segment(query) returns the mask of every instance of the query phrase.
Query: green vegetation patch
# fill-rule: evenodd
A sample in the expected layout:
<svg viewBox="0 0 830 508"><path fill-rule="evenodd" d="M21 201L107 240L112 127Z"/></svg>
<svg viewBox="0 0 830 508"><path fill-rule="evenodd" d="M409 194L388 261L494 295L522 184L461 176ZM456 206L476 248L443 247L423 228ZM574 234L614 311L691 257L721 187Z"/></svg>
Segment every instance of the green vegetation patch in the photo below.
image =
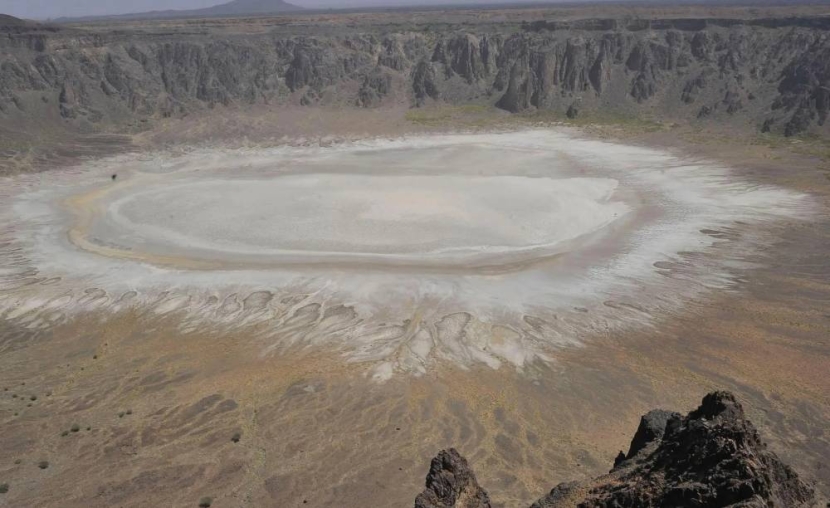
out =
<svg viewBox="0 0 830 508"><path fill-rule="evenodd" d="M772 149L788 149L795 153L816 157L825 162L830 163L830 140L825 137L810 133L787 137L780 134L766 133L762 133L757 135L751 144L769 147Z"/></svg>
<svg viewBox="0 0 830 508"><path fill-rule="evenodd" d="M476 103L463 105L436 105L410 109L405 116L410 123L426 127L469 128L476 129L506 127L511 128L534 126L568 125L577 127L608 126L632 134L664 131L670 129L672 125L656 121L648 117L613 113L579 112L572 119L564 112L548 110L533 110L512 114L489 104Z"/></svg>

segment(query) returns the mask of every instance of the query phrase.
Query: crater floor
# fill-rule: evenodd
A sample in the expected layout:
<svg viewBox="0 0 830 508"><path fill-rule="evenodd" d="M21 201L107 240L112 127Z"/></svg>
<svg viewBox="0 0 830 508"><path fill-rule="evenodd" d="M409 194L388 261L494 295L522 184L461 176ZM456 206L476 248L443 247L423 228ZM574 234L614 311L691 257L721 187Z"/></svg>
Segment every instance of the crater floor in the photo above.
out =
<svg viewBox="0 0 830 508"><path fill-rule="evenodd" d="M513 176L395 175L310 173L284 176L267 172L260 177L235 179L193 176L170 185L164 179L105 205L92 230L97 242L119 246L134 252L159 253L224 260L232 264L235 259L259 260L263 263L333 261L385 262L464 265L486 261L489 257L533 250L539 253L550 253L565 243L602 228L628 211L623 203L610 201L617 181L597 178L556 178ZM379 151L364 160L368 168L381 168L400 156L394 151Z"/></svg>
<svg viewBox="0 0 830 508"><path fill-rule="evenodd" d="M77 166L3 179L0 189L0 477L9 506L194 506L205 496L216 506L406 506L422 488L430 456L453 445L468 458L497 506L527 506L561 481L606 473L619 449L626 449L642 414L655 406L691 411L707 391L734 390L773 451L828 491L827 325L828 271L827 179L812 160L722 141L726 153L705 143L679 152L589 139L569 130L530 130L490 134L425 136L301 146L173 149L81 161ZM703 153L742 165L736 169L698 156Z"/></svg>
<svg viewBox="0 0 830 508"><path fill-rule="evenodd" d="M115 312L131 309L181 316L181 330L258 326L270 335L261 349L265 356L298 343L336 351L349 361L364 363L377 379L388 379L396 372L424 373L441 362L498 367L506 363L522 367L535 360L550 360L561 346L584 343L596 331L648 325L655 317L679 310L690 299L707 292L728 289L767 240L767 232L782 221L809 218L814 206L808 197L791 190L747 181L723 166L652 149L586 139L566 131L534 130L517 132L379 139L330 145L240 149L196 149L176 154L162 152L103 159L61 172L12 179L4 188L2 215L6 225L0 255L5 261L0 312L31 327L47 327L92 310ZM292 335L297 320L307 323L314 331Z"/></svg>

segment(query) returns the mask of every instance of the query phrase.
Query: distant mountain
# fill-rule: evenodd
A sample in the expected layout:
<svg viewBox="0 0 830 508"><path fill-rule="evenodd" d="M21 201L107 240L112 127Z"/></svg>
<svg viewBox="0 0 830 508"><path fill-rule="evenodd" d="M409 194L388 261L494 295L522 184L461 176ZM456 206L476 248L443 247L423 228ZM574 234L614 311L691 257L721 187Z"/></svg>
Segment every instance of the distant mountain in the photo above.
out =
<svg viewBox="0 0 830 508"><path fill-rule="evenodd" d="M226 17L278 14L301 11L303 8L281 0L233 0L227 3L201 9L153 11L141 13L133 13L121 15L105 16L95 16L75 18L62 18L55 21L62 22L101 20L103 19L116 20L163 19L177 18Z"/></svg>
<svg viewBox="0 0 830 508"><path fill-rule="evenodd" d="M269 14L289 12L295 12L304 9L300 7L286 2L282 0L234 0L230 2L212 7L190 11L190 12L208 16L228 16L258 14Z"/></svg>
<svg viewBox="0 0 830 508"><path fill-rule="evenodd" d="M8 15L4 14L0 14L0 26L23 26L27 25L27 22L21 19Z"/></svg>
<svg viewBox="0 0 830 508"><path fill-rule="evenodd" d="M0 13L0 34L4 36L12 34L16 34L40 32L59 32L62 28L52 24L42 23L21 19L8 15ZM0 81L2 83L4 75L0 72ZM38 43L36 42L36 48Z"/></svg>

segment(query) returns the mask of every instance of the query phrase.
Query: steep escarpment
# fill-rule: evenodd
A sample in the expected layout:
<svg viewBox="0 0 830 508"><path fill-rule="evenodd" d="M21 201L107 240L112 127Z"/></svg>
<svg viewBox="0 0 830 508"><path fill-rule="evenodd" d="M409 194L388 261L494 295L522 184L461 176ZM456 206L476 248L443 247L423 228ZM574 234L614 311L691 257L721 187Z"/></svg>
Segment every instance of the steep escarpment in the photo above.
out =
<svg viewBox="0 0 830 508"><path fill-rule="evenodd" d="M571 117L586 113L644 116L658 119L729 123L788 135L826 130L830 103L830 22L824 18L792 18L777 20L655 20L644 22L594 20L566 23L532 23L512 28L495 25L464 30L446 26L435 30L309 30L307 36L293 32L241 33L94 31L37 27L6 27L0 42L0 125L28 118L53 118L62 124L93 131L113 126L134 127L158 117L174 117L209 108L239 104L278 104L327 105L373 108L390 104L475 103L491 104L514 113L537 110L557 112Z"/></svg>
<svg viewBox="0 0 830 508"><path fill-rule="evenodd" d="M581 508L702 506L711 507L808 507L820 506L813 489L801 480L796 473L765 447L753 425L746 418L742 407L729 392L714 392L706 396L699 407L683 418L680 414L657 410L644 415L627 454L621 451L610 474L589 481L559 484L530 508L560 508L577 506ZM415 502L416 508L490 508L489 496L478 485L466 461L454 450L441 453L432 463L424 491ZM439 481L448 478L453 481Z"/></svg>

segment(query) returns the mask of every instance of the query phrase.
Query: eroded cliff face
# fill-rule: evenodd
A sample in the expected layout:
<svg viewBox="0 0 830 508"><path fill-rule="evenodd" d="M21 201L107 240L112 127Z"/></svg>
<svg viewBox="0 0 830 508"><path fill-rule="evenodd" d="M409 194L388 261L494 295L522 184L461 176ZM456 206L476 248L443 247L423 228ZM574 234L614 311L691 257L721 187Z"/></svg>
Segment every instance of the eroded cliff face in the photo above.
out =
<svg viewBox="0 0 830 508"><path fill-rule="evenodd" d="M444 31L410 31L386 34L354 31L337 35L234 34L99 32L31 26L6 27L0 45L0 119L55 112L63 122L93 129L102 125L124 125L159 117L181 116L191 111L243 103L260 104L344 105L371 108L396 103L418 107L432 102L493 104L507 111L549 110L573 117L588 112L710 122L732 122L788 135L825 129L830 105L830 19L794 18L778 20L673 20L627 23L610 20L525 24L520 30Z"/></svg>

